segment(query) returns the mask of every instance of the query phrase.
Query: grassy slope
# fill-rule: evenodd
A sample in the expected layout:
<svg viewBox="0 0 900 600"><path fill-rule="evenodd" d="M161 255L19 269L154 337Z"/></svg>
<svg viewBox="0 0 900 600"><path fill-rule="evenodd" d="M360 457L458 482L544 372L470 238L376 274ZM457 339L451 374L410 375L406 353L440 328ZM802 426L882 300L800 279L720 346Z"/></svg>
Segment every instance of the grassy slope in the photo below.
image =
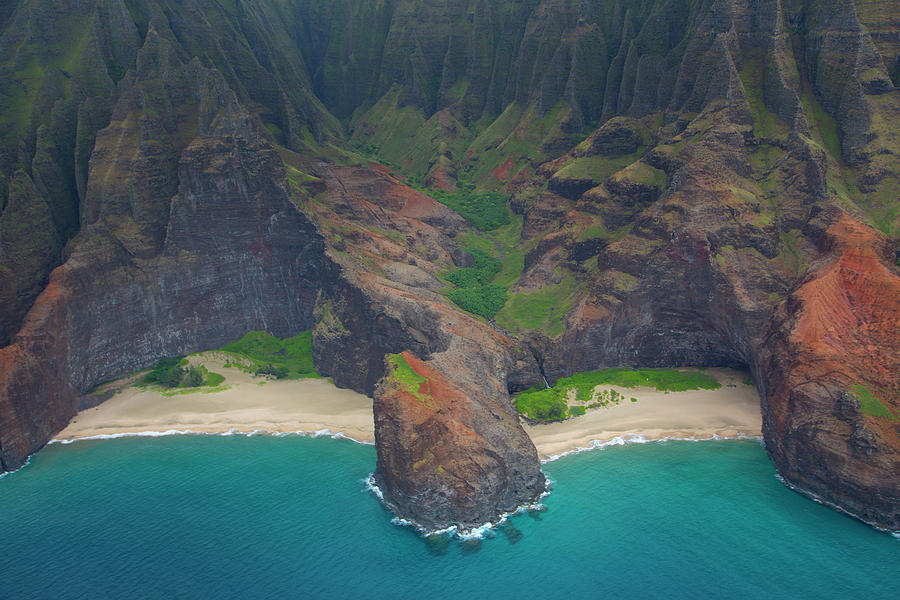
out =
<svg viewBox="0 0 900 600"><path fill-rule="evenodd" d="M885 418L893 422L900 421L886 405L871 392L868 388L861 384L856 384L851 387L852 393L860 402L860 410L865 414L876 417Z"/></svg>
<svg viewBox="0 0 900 600"><path fill-rule="evenodd" d="M245 368L252 371L267 365L278 367L284 367L288 372L286 379L316 378L321 376L316 372L313 362L311 347L311 331L305 331L293 337L281 340L263 331L256 331L247 334L239 340L223 347L222 351L234 354L249 361L251 366Z"/></svg>

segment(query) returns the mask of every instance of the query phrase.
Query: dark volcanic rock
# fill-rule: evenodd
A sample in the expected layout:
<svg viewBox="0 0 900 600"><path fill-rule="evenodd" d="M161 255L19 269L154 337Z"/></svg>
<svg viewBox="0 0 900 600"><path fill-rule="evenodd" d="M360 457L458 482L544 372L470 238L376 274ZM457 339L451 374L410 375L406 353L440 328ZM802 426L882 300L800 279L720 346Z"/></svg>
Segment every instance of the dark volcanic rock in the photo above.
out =
<svg viewBox="0 0 900 600"><path fill-rule="evenodd" d="M128 145L129 137L154 130L131 131L133 97L125 94L105 135L101 135L92 161L91 178L110 171L110 163L131 165L93 188L87 205L96 207L95 219L78 234L67 262L53 272L50 283L36 301L13 345L0 349L0 464L6 469L15 468L66 424L75 413L78 394L105 380L142 368L156 359L223 345L251 330L264 329L282 337L311 327L314 302L325 262L323 241L307 218L295 208L286 194L284 168L277 153L264 139L255 120L243 110L217 74L194 65L187 66L197 78L193 117L197 136L187 144L177 162L177 192L165 212L138 213L147 206L122 203L124 196L142 193L131 181L147 181L147 168L158 169L159 161L138 160L149 143ZM118 143L119 153L105 152L104 139ZM135 153L130 162L121 154L126 148ZM162 230L162 239L145 233ZM151 215L166 215L161 223Z"/></svg>
<svg viewBox="0 0 900 600"><path fill-rule="evenodd" d="M465 353L455 349L433 357L432 362L422 362L409 352L402 355L413 370L424 380L416 391L407 389L389 373L375 392L375 410L378 463L375 476L388 504L400 515L427 529L437 529L455 525L465 529L496 520L498 514L535 501L545 490L545 481L533 445L519 424L517 414L507 400L501 373L484 371L485 367L497 361L497 355L489 351L479 355L476 346L469 341ZM467 372L464 379L458 375L460 370ZM456 374L451 380L445 373Z"/></svg>
<svg viewBox="0 0 900 600"><path fill-rule="evenodd" d="M591 138L591 150L596 154L611 156L632 154L649 143L650 136L645 127L639 120L622 117L616 117L606 122Z"/></svg>
<svg viewBox="0 0 900 600"><path fill-rule="evenodd" d="M898 424L854 398L861 384L898 416L897 273L889 240L860 223L876 224L897 246L898 116L896 18L875 3L682 0L467 2L203 2L23 0L0 10L0 87L0 346L0 374L0 469L16 468L74 415L78 394L98 382L144 366L157 358L220 345L254 328L284 336L312 326L315 364L338 383L375 395L379 482L390 505L425 526L474 525L532 499L544 489L536 454L517 422L507 393L539 382L533 347L550 378L605 366L747 365L761 389L767 449L786 482L881 527L898 528ZM462 246L473 232L462 216L395 179L399 170L411 180L446 189L457 179L515 194L509 204L525 217L518 247L526 268L511 294L566 284L564 327L520 328L521 342L462 313L436 292L446 271L472 262ZM410 391L385 370L385 355L401 352L425 384ZM346 152L345 139L394 166L361 165ZM59 56L72 31L86 32L74 55Z"/></svg>
<svg viewBox="0 0 900 600"><path fill-rule="evenodd" d="M781 474L789 484L878 527L900 531L900 491L897 480L900 464L900 421L866 413L851 390L853 385L864 385L895 415L900 414L900 400L896 392L900 377L900 346L894 325L900 317L900 278L891 268L892 248L880 235L844 215L827 230L825 243L832 248L833 259L809 275L791 294L773 321L762 356L764 430L767 451Z"/></svg>

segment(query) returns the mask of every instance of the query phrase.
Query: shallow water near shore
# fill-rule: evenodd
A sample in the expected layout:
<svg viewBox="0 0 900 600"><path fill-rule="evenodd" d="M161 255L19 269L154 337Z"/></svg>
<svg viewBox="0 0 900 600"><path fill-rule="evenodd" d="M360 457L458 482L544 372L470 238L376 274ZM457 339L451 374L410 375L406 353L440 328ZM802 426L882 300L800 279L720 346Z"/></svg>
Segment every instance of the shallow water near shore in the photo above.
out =
<svg viewBox="0 0 900 600"><path fill-rule="evenodd" d="M391 524L391 514L365 489L364 480L375 465L375 448L342 440L260 436L176 436L87 441L47 447L26 468L0 480L0 598L257 598L282 597L335 598L428 598L463 594L478 598L592 598L625 595L676 598L723 596L762 598L893 598L900 565L900 541L798 495L779 483L760 443L753 441L667 442L615 447L571 456L543 465L554 486L544 511L516 515L482 541L462 541L444 536L426 540L412 529Z"/></svg>

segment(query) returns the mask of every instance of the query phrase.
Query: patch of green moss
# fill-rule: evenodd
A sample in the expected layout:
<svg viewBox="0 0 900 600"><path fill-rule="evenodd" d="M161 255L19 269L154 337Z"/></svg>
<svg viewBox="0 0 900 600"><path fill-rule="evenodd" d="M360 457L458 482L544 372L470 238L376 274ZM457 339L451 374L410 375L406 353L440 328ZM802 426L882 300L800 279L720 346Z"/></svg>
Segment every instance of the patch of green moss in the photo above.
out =
<svg viewBox="0 0 900 600"><path fill-rule="evenodd" d="M460 288L447 292L447 297L465 311L491 319L505 304L507 297L505 287L498 285L477 285L472 287Z"/></svg>
<svg viewBox="0 0 900 600"><path fill-rule="evenodd" d="M892 422L900 420L893 412L864 385L860 384L854 384L851 388L853 394L860 402L860 410L865 414L876 417L888 419Z"/></svg>
<svg viewBox="0 0 900 600"><path fill-rule="evenodd" d="M466 250L473 256L475 263L474 267L459 268L446 275L445 279L458 287L446 292L447 297L465 311L491 319L500 309L506 301L506 290L505 286L489 283L495 278L502 268L501 261L493 257L483 250L471 247Z"/></svg>
<svg viewBox="0 0 900 600"><path fill-rule="evenodd" d="M320 180L319 178L305 173L290 165L285 164L287 179L292 186L299 187L307 183L315 182Z"/></svg>
<svg viewBox="0 0 900 600"><path fill-rule="evenodd" d="M524 256L540 241L536 239L521 241L521 232L524 218L520 215L513 215L509 224L488 232L470 233L463 234L460 239L467 249L477 249L498 258L500 262L500 272L489 282L502 286L507 290L519 280L524 269Z"/></svg>
<svg viewBox="0 0 900 600"><path fill-rule="evenodd" d="M756 138L786 139L790 132L790 126L769 110L765 103L763 91L764 71L764 62L762 58L756 57L745 59L743 68L739 74L744 87L753 122L753 131Z"/></svg>
<svg viewBox="0 0 900 600"><path fill-rule="evenodd" d="M397 383L402 389L411 394L417 399L424 402L428 402L434 399L430 395L421 391L422 384L427 383L428 379L415 372L404 357L400 354L391 354L387 357L392 369L390 379Z"/></svg>
<svg viewBox="0 0 900 600"><path fill-rule="evenodd" d="M515 399L514 404L517 411L528 418L545 422L562 420L571 415L565 396L561 394L555 389L537 389L533 388L521 394Z"/></svg>
<svg viewBox="0 0 900 600"><path fill-rule="evenodd" d="M476 228L482 231L489 231L510 224L510 212L506 206L510 196L497 192L491 192L477 193L473 191L462 191L450 193L438 191L429 192L432 197L460 214Z"/></svg>
<svg viewBox="0 0 900 600"><path fill-rule="evenodd" d="M501 270L501 262L483 250L476 248L466 248L474 260L474 267L460 268L448 274L445 278L452 283L459 287L470 287L490 283Z"/></svg>
<svg viewBox="0 0 900 600"><path fill-rule="evenodd" d="M458 269L445 276L446 280L456 285L460 288L444 292L448 297L463 309L491 320L504 305L508 295L508 291L519 279L523 271L525 254L537 244L538 239L527 240L523 243L520 239L523 220L522 216L516 214L508 225L488 232L462 234L459 238L475 259L475 267Z"/></svg>
<svg viewBox="0 0 900 600"><path fill-rule="evenodd" d="M496 316L497 324L510 332L517 333L527 330L540 330L553 337L559 335L563 328L562 319L574 303L579 285L570 273L558 284L546 286L541 290L530 292L521 292L510 297L504 307Z"/></svg>
<svg viewBox="0 0 900 600"><path fill-rule="evenodd" d="M614 179L623 179L635 183L651 187L664 187L666 180L665 172L640 161L636 161L614 175Z"/></svg>
<svg viewBox="0 0 900 600"><path fill-rule="evenodd" d="M210 372L202 365L200 370L204 372L204 385L211 387L217 387L223 384L225 380L224 376L218 373L214 372Z"/></svg>
<svg viewBox="0 0 900 600"><path fill-rule="evenodd" d="M317 297L316 306L314 312L318 322L316 328L323 328L331 333L341 335L348 334L349 330L345 326L335 312L331 299L322 299L321 289Z"/></svg>
<svg viewBox="0 0 900 600"><path fill-rule="evenodd" d="M775 167L786 155L785 151L778 147L773 145L762 143L755 147L749 154L751 167L755 173L766 173Z"/></svg>
<svg viewBox="0 0 900 600"><path fill-rule="evenodd" d="M611 242L619 241L627 235L631 229L631 224L619 228L615 230L611 231L602 223L597 225L593 225L585 229L577 236L577 240L581 241L598 238L607 240Z"/></svg>
<svg viewBox="0 0 900 600"><path fill-rule="evenodd" d="M643 153L643 147L632 154L615 157L598 155L572 159L568 161L555 173L554 178L564 180L580 180L591 181L599 185L615 173L630 165L639 159ZM647 168L652 169L648 164ZM665 177L663 173L663 182Z"/></svg>
<svg viewBox="0 0 900 600"><path fill-rule="evenodd" d="M835 160L840 161L842 155L837 123L834 118L827 114L808 85L804 87L801 97L801 103L814 140L822 146Z"/></svg>
<svg viewBox="0 0 900 600"><path fill-rule="evenodd" d="M179 388L167 389L160 392L164 397L169 397L181 395L185 395L199 393L209 394L222 392L231 389L231 385L221 385L213 387L205 387Z"/></svg>

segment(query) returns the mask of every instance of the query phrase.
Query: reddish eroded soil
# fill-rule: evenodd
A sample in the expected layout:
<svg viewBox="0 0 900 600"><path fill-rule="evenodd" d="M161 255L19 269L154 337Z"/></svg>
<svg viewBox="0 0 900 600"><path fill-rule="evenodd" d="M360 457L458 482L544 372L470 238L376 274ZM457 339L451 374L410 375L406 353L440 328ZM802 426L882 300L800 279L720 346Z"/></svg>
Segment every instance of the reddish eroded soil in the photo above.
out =
<svg viewBox="0 0 900 600"><path fill-rule="evenodd" d="M426 380L418 388L418 396L388 375L375 392L375 425L378 454L377 481L385 492L387 501L400 514L414 519L425 528L445 526L450 522L467 528L495 518L498 510L512 510L518 505L536 498L543 490L543 477L522 445L530 443L511 412L511 408L463 390L439 368L405 350L401 355L415 372ZM464 361L450 360L451 364L461 366Z"/></svg>
<svg viewBox="0 0 900 600"><path fill-rule="evenodd" d="M777 314L770 339L771 346L763 414L767 449L784 477L791 484L814 493L865 520L893 529L900 529L900 500L896 480L900 467L900 421L865 413L851 387L855 384L865 385L894 415L900 416L900 279L891 262L893 252L887 239L844 213L826 232L825 246L836 257L809 274Z"/></svg>

